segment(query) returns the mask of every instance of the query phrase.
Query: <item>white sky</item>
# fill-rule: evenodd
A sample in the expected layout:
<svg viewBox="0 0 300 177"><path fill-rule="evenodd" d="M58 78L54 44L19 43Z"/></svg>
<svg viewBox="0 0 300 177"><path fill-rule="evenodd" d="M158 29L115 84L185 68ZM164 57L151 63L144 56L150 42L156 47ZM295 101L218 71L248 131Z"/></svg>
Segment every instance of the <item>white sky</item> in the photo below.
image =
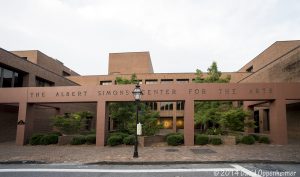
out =
<svg viewBox="0 0 300 177"><path fill-rule="evenodd" d="M108 62L108 54L115 52L149 51L151 56L154 69L156 73L179 72L194 72L198 68L205 72L213 61L217 61L220 71L236 71L273 43L282 40L295 40L300 39L300 0L180 0L0 0L0 47L9 50L24 50L37 49L48 55L61 61L67 66L83 75L107 74Z"/></svg>

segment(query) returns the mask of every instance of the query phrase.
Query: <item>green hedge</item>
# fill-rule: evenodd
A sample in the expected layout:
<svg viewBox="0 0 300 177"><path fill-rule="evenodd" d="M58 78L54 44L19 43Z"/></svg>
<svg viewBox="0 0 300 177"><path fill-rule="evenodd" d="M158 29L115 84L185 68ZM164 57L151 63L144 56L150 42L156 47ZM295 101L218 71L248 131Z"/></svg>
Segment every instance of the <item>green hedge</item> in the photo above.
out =
<svg viewBox="0 0 300 177"><path fill-rule="evenodd" d="M198 145L205 145L209 143L209 137L206 135L196 134L195 139L195 144Z"/></svg>
<svg viewBox="0 0 300 177"><path fill-rule="evenodd" d="M184 135L181 133L170 133L165 136L165 139L166 141L168 137L174 135L179 135L183 137L184 139Z"/></svg>
<svg viewBox="0 0 300 177"><path fill-rule="evenodd" d="M168 145L170 145L175 146L180 145L184 143L184 139L183 136L177 134L177 135L175 134L173 135L171 135L167 137L167 141Z"/></svg>
<svg viewBox="0 0 300 177"><path fill-rule="evenodd" d="M30 139L29 144L32 145L40 145L41 143L40 144L41 140L41 138L46 134L34 134Z"/></svg>
<svg viewBox="0 0 300 177"><path fill-rule="evenodd" d="M58 135L53 133L48 133L50 134L35 134L30 138L29 143L31 145L42 145L57 144L58 140Z"/></svg>
<svg viewBox="0 0 300 177"><path fill-rule="evenodd" d="M210 143L214 145L218 145L222 144L222 141L220 137L214 137L210 138Z"/></svg>
<svg viewBox="0 0 300 177"><path fill-rule="evenodd" d="M86 143L86 137L82 135L80 135L73 137L73 138L71 142L71 145L81 145Z"/></svg>
<svg viewBox="0 0 300 177"><path fill-rule="evenodd" d="M107 141L107 144L111 146L114 146L119 145L123 143L123 139L122 136L118 135L112 135L114 136L110 136Z"/></svg>
<svg viewBox="0 0 300 177"><path fill-rule="evenodd" d="M261 136L254 134L249 135L254 137L253 138L256 140L254 141L259 141L260 137Z"/></svg>
<svg viewBox="0 0 300 177"><path fill-rule="evenodd" d="M241 143L245 144L250 145L255 143L255 138L253 136L249 135L247 136L243 136L241 140Z"/></svg>
<svg viewBox="0 0 300 177"><path fill-rule="evenodd" d="M86 143L89 144L96 144L96 135L92 134L88 135L86 137Z"/></svg>
<svg viewBox="0 0 300 177"><path fill-rule="evenodd" d="M134 135L130 135L128 136L123 139L123 143L127 145L134 145L135 143L135 136Z"/></svg>
<svg viewBox="0 0 300 177"><path fill-rule="evenodd" d="M45 136L41 137L40 142L40 144L45 145L53 144L57 144L58 142L58 135L54 134L46 134L48 135L43 135Z"/></svg>
<svg viewBox="0 0 300 177"><path fill-rule="evenodd" d="M123 139L128 136L129 136L129 134L121 132L112 132L114 133L109 133L109 137L114 136L119 136Z"/></svg>
<svg viewBox="0 0 300 177"><path fill-rule="evenodd" d="M270 140L269 137L265 136L263 136L259 138L259 143L261 143L270 144Z"/></svg>

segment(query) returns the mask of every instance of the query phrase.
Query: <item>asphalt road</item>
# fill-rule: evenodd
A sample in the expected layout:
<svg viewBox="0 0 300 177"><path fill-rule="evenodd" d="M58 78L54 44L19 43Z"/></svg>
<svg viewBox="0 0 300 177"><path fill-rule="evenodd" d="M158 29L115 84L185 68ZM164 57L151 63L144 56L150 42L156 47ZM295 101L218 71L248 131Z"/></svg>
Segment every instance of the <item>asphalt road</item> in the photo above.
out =
<svg viewBox="0 0 300 177"><path fill-rule="evenodd" d="M187 164L165 165L88 165L44 164L5 164L0 166L0 177L145 177L185 177L198 177L203 176L207 177L248 176L263 176L267 177L280 176L300 176L300 164Z"/></svg>

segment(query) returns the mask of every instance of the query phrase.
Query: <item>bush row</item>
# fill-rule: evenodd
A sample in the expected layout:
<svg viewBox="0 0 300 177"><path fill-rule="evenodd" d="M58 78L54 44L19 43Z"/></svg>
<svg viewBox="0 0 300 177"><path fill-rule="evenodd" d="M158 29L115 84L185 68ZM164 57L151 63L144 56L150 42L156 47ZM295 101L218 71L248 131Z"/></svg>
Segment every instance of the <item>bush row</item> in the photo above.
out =
<svg viewBox="0 0 300 177"><path fill-rule="evenodd" d="M62 134L60 134L56 132L52 133L44 134L34 134L30 139L29 144L32 145L42 145L57 144L58 140L58 137Z"/></svg>
<svg viewBox="0 0 300 177"><path fill-rule="evenodd" d="M85 135L87 136L82 135L78 135L74 137L73 138L70 144L73 145L91 144L96 144L96 136L95 134L91 134L89 135Z"/></svg>
<svg viewBox="0 0 300 177"><path fill-rule="evenodd" d="M130 145L134 145L135 143L135 136L120 132L113 132L115 133L110 133L108 138L107 140L107 144L111 146L114 146L122 144Z"/></svg>
<svg viewBox="0 0 300 177"><path fill-rule="evenodd" d="M200 134L196 134L195 137L195 144L198 145L204 145L208 144L219 145L223 143L220 137L210 137L206 135Z"/></svg>
<svg viewBox="0 0 300 177"><path fill-rule="evenodd" d="M254 134L249 135L240 137L237 138L237 144L240 143L249 145L254 144L257 140L257 142L266 144L270 144L270 140L269 137L265 136L261 136Z"/></svg>

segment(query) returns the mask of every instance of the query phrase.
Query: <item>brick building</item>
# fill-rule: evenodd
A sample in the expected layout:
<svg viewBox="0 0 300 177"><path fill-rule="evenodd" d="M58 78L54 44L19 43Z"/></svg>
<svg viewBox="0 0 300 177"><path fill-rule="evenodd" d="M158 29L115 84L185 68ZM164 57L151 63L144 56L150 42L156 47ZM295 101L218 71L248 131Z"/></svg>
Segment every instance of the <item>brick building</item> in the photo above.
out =
<svg viewBox="0 0 300 177"><path fill-rule="evenodd" d="M0 48L0 60L1 74L0 87L28 87L70 86L74 85L87 86L93 86L104 85L111 86L115 85L116 77L121 77L129 79L134 72L136 74L140 84L187 84L192 83L196 76L194 72L188 73L155 73L153 69L149 52L110 53L109 60L108 75L82 76L66 67L60 62L38 51L17 51L9 52ZM244 66L238 72L223 73L224 76L231 75L231 83L265 83L300 82L300 41L277 41ZM185 105L184 101L173 101L171 102L146 102L152 109L160 112L159 122L165 127L162 131L168 132L173 131L181 131L184 127L184 111ZM30 128L29 135L33 132L49 131L50 127L46 116L53 115L76 109L73 104L70 105L66 104L44 104L34 105L38 111L33 122L34 126ZM1 134L0 141L13 140L15 135L18 105L5 104L1 104L0 109L0 118L2 123ZM294 99L286 101L287 111L288 139L289 143L300 143L300 131L298 127L300 126L300 103ZM253 117L256 122L257 128L249 131L257 133L261 133L268 134L270 129L269 123L270 119L269 110L269 103L255 101L248 101L243 103L249 105L254 111ZM96 106L91 103L78 103L76 106L83 110L87 109L95 112ZM113 129L113 122L111 121L109 129ZM39 118L43 114L43 119Z"/></svg>

